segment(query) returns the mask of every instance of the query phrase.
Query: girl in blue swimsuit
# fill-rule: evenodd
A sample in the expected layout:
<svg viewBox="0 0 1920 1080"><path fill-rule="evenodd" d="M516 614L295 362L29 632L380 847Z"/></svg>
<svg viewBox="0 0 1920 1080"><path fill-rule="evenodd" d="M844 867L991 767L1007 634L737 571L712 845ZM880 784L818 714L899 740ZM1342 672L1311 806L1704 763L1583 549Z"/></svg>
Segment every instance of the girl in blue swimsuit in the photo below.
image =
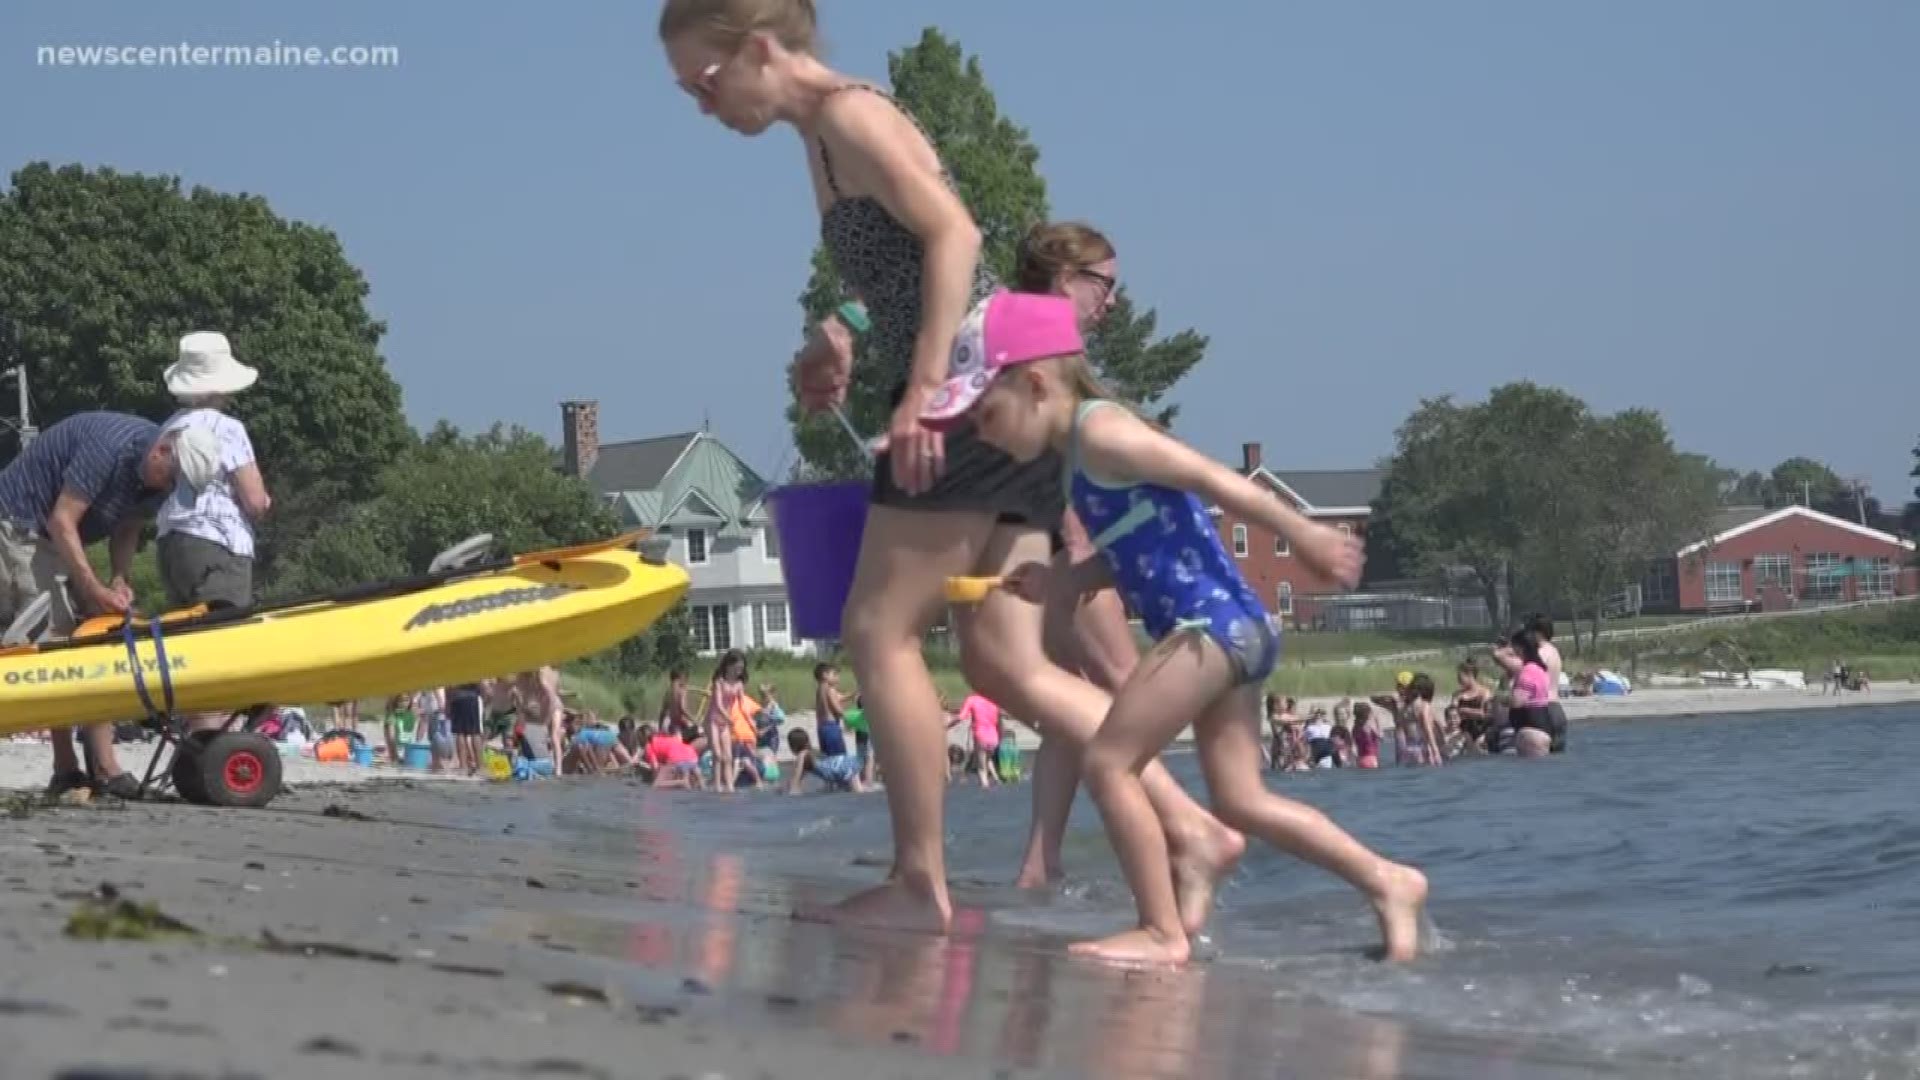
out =
<svg viewBox="0 0 1920 1080"><path fill-rule="evenodd" d="M1348 586L1357 583L1363 557L1357 539L1308 520L1256 484L1199 454L1108 399L1086 360L1071 301L1052 295L998 292L978 303L961 326L947 381L923 416L931 427L970 419L983 440L1023 462L1060 452L1065 492L1099 554L1068 569L1082 588L1112 582L1158 642L1124 686L1086 755L1084 774L1136 899L1140 923L1135 930L1073 947L1076 952L1124 962L1183 962L1189 955L1162 828L1141 782L1141 770L1191 724L1217 813L1222 822L1332 871L1366 895L1377 914L1387 960L1412 959L1428 882L1418 870L1389 861L1362 845L1319 811L1268 791L1262 779L1258 724L1259 692L1279 657L1280 631L1225 552L1201 497L1288 539L1295 555L1320 574ZM1008 575L1007 585L1037 603L1046 593L1047 564L1031 563Z"/></svg>

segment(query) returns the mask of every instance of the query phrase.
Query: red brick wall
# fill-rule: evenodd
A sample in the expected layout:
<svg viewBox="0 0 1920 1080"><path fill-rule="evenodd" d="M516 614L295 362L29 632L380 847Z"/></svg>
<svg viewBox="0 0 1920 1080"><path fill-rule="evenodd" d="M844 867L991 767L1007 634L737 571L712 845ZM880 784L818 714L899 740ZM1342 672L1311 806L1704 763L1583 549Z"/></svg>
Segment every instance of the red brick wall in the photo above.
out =
<svg viewBox="0 0 1920 1080"><path fill-rule="evenodd" d="M1235 559L1244 577L1271 611L1280 613L1278 588L1284 581L1292 586L1293 608L1286 620L1290 626L1311 625L1315 612L1314 596L1341 591L1335 585L1308 571L1290 552L1283 555L1276 552L1275 534L1261 525L1247 523L1247 556ZM1234 554L1234 525L1245 523L1230 512L1224 511L1214 518L1223 544L1230 554ZM1366 515L1348 517L1327 517L1314 519L1336 527L1344 524L1364 539Z"/></svg>
<svg viewBox="0 0 1920 1080"><path fill-rule="evenodd" d="M1757 589L1752 561L1756 556L1777 554L1790 556L1796 592L1805 594L1806 555L1829 552L1858 559L1889 557L1896 570L1894 585L1896 595L1912 595L1920 591L1920 569L1905 566L1913 560L1914 553L1902 545L1890 544L1817 519L1794 515L1740 535L1680 560L1677 571L1677 593L1681 610L1691 612L1708 610L1706 595L1706 567L1708 563L1741 563L1742 597L1760 601L1768 610L1791 606L1791 602L1779 589ZM1847 577L1842 583L1843 599L1861 599L1858 591L1865 582Z"/></svg>

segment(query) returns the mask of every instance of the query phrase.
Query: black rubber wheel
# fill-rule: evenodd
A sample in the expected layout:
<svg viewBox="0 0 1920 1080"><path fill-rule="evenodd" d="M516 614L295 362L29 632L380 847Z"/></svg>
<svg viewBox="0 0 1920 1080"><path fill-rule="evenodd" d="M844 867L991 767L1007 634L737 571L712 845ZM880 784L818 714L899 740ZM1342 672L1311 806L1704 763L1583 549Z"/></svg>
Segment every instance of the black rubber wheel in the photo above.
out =
<svg viewBox="0 0 1920 1080"><path fill-rule="evenodd" d="M197 731L185 734L176 745L176 749L169 772L174 788L183 800L196 805L209 805L209 797L203 784L198 759L205 751L208 744L217 733L212 731Z"/></svg>
<svg viewBox="0 0 1920 1080"><path fill-rule="evenodd" d="M255 808L264 807L279 793L281 782L281 760L275 744L263 735L242 732L222 732L215 735L193 759L197 765L198 781L210 806Z"/></svg>

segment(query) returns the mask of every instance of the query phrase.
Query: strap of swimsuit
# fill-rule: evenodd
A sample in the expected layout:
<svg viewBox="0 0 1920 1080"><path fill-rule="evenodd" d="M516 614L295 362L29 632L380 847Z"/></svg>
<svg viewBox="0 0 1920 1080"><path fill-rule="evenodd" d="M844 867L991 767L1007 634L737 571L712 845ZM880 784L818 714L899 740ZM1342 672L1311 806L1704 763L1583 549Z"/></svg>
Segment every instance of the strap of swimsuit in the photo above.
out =
<svg viewBox="0 0 1920 1080"><path fill-rule="evenodd" d="M848 83L828 89L828 95L850 90L865 91L877 94L887 100L913 123L930 145L935 147L937 157L937 145L930 134L913 113L888 92L877 87L859 83ZM834 172L830 154L824 139L816 136L825 179L836 198L842 195ZM942 161L941 172L945 177L945 167Z"/></svg>
<svg viewBox="0 0 1920 1080"><path fill-rule="evenodd" d="M1119 408L1117 403L1103 399L1087 399L1077 406L1070 431L1067 452L1063 456L1063 495L1069 506L1072 499L1072 478L1075 473L1083 471L1081 460L1081 436L1084 419L1096 408L1103 406ZM1118 540L1143 524L1156 518L1158 512L1147 500L1134 503L1122 517L1112 522L1097 535L1089 537L1096 550L1105 550Z"/></svg>

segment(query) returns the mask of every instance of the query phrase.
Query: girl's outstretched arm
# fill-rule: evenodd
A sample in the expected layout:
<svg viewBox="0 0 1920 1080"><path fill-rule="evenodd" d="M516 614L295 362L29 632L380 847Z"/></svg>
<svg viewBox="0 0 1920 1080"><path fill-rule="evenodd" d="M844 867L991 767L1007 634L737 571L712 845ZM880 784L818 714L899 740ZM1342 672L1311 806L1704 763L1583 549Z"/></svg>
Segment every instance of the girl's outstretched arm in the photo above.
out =
<svg viewBox="0 0 1920 1080"><path fill-rule="evenodd" d="M1121 409L1090 410L1080 427L1080 454L1090 471L1116 481L1150 482L1194 494L1244 518L1262 524L1287 539L1300 558L1324 576L1346 587L1357 586L1364 557L1358 539L1306 518L1268 490Z"/></svg>

